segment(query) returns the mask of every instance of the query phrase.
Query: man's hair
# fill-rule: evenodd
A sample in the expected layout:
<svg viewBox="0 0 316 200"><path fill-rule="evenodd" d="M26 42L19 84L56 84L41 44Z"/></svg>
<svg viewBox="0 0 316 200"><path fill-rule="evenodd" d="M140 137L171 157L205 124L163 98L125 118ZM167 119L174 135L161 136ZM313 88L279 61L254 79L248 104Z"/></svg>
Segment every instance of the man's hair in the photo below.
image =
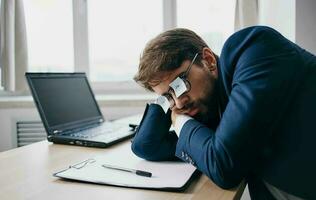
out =
<svg viewBox="0 0 316 200"><path fill-rule="evenodd" d="M160 71L161 72L165 72L172 71L180 67L182 63L186 60L192 60L196 53L202 53L202 49L208 46L202 38L192 31L187 29L182 28L178 28L169 30L160 34L148 42L140 58L138 73L134 76L134 80L143 87L152 92L152 87L158 85L161 81L158 75ZM202 59L198 56L195 63L200 64Z"/></svg>

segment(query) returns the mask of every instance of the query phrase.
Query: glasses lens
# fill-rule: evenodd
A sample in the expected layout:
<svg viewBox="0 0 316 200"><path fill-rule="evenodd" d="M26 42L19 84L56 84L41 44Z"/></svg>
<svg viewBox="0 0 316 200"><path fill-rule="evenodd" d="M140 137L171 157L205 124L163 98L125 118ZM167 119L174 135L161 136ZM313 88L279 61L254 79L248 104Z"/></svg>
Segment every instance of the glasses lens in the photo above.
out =
<svg viewBox="0 0 316 200"><path fill-rule="evenodd" d="M175 102L173 98L171 95L166 95L169 102L169 108L172 109L174 107L175 103ZM173 93L173 90L172 91Z"/></svg>
<svg viewBox="0 0 316 200"><path fill-rule="evenodd" d="M173 89L175 97L177 98L181 96L181 95L187 91L186 82L185 84L185 79L183 79L179 77L177 77L174 81L169 84L169 86Z"/></svg>
<svg viewBox="0 0 316 200"><path fill-rule="evenodd" d="M189 92L191 90L191 86L190 82L186 79L183 80L186 86L186 91L184 92Z"/></svg>
<svg viewBox="0 0 316 200"><path fill-rule="evenodd" d="M170 109L174 107L175 103L171 95L167 94L165 95L159 96L156 101L156 103L162 107L165 113L167 113L168 109L170 108Z"/></svg>

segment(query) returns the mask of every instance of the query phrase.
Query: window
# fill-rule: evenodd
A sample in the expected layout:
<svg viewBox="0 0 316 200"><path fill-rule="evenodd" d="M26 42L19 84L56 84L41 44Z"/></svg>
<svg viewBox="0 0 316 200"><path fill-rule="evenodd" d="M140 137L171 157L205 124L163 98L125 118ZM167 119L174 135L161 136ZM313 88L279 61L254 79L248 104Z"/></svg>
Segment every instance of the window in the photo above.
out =
<svg viewBox="0 0 316 200"><path fill-rule="evenodd" d="M90 79L93 81L125 81L132 80L133 75L136 73L140 55L147 41L162 31L162 0L155 0L151 1L145 0L130 1L122 0L110 1L90 0L88 2L88 24L90 60Z"/></svg>
<svg viewBox="0 0 316 200"><path fill-rule="evenodd" d="M29 62L29 67L28 71L37 72L70 72L74 70L73 41L72 3L72 0L47 0L43 1L39 0L25 0L24 3L27 35Z"/></svg>
<svg viewBox="0 0 316 200"><path fill-rule="evenodd" d="M235 0L220 0L222 1L214 0L195 0L194 2L189 0L182 0L177 2L177 23L178 27L183 27L188 28L194 31L202 37L209 46L215 53L219 55L223 45L227 38L234 32L234 28Z"/></svg>
<svg viewBox="0 0 316 200"><path fill-rule="evenodd" d="M191 29L201 35L215 53L219 54L224 42L233 31L235 0L224 0L220 1L212 0L198 0L194 1L186 0L177 1L173 0L141 0L131 1L121 0L111 1L89 0L24 0L26 19L29 54L30 71L52 72L54 71L61 72L84 71L88 74L93 87L98 93L107 90L121 93L126 92L140 91L132 79L137 70L140 55L146 43L165 29L177 27L183 27Z"/></svg>

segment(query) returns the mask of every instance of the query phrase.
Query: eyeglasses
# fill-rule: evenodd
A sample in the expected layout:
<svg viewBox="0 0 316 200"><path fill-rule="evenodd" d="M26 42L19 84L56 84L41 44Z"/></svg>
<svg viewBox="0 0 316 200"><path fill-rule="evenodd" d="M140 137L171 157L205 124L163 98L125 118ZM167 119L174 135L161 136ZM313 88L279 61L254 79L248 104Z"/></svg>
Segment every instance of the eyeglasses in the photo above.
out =
<svg viewBox="0 0 316 200"><path fill-rule="evenodd" d="M80 169L84 167L89 164L96 162L96 160L94 159L90 159L86 160L77 164L70 166L68 167L71 168Z"/></svg>
<svg viewBox="0 0 316 200"><path fill-rule="evenodd" d="M166 113L169 110L167 109L172 109L175 105L175 101L174 97L178 98L182 95L190 91L191 89L191 84L187 78L191 68L193 65L198 55L198 53L196 53L190 64L186 70L186 71L180 74L176 79L172 81L169 85L170 86L168 92L160 96L156 99L156 103L160 105Z"/></svg>

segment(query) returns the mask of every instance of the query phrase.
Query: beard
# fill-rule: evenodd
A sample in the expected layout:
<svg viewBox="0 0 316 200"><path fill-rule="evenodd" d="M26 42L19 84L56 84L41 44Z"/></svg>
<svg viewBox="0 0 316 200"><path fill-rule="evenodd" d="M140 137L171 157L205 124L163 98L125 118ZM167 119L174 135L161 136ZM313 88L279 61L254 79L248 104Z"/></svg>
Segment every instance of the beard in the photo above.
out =
<svg viewBox="0 0 316 200"><path fill-rule="evenodd" d="M219 123L220 119L219 115L218 92L218 82L216 78L211 75L210 74L210 79L203 92L204 96L194 102L194 106L199 107L201 111L197 113L193 118L215 131Z"/></svg>

